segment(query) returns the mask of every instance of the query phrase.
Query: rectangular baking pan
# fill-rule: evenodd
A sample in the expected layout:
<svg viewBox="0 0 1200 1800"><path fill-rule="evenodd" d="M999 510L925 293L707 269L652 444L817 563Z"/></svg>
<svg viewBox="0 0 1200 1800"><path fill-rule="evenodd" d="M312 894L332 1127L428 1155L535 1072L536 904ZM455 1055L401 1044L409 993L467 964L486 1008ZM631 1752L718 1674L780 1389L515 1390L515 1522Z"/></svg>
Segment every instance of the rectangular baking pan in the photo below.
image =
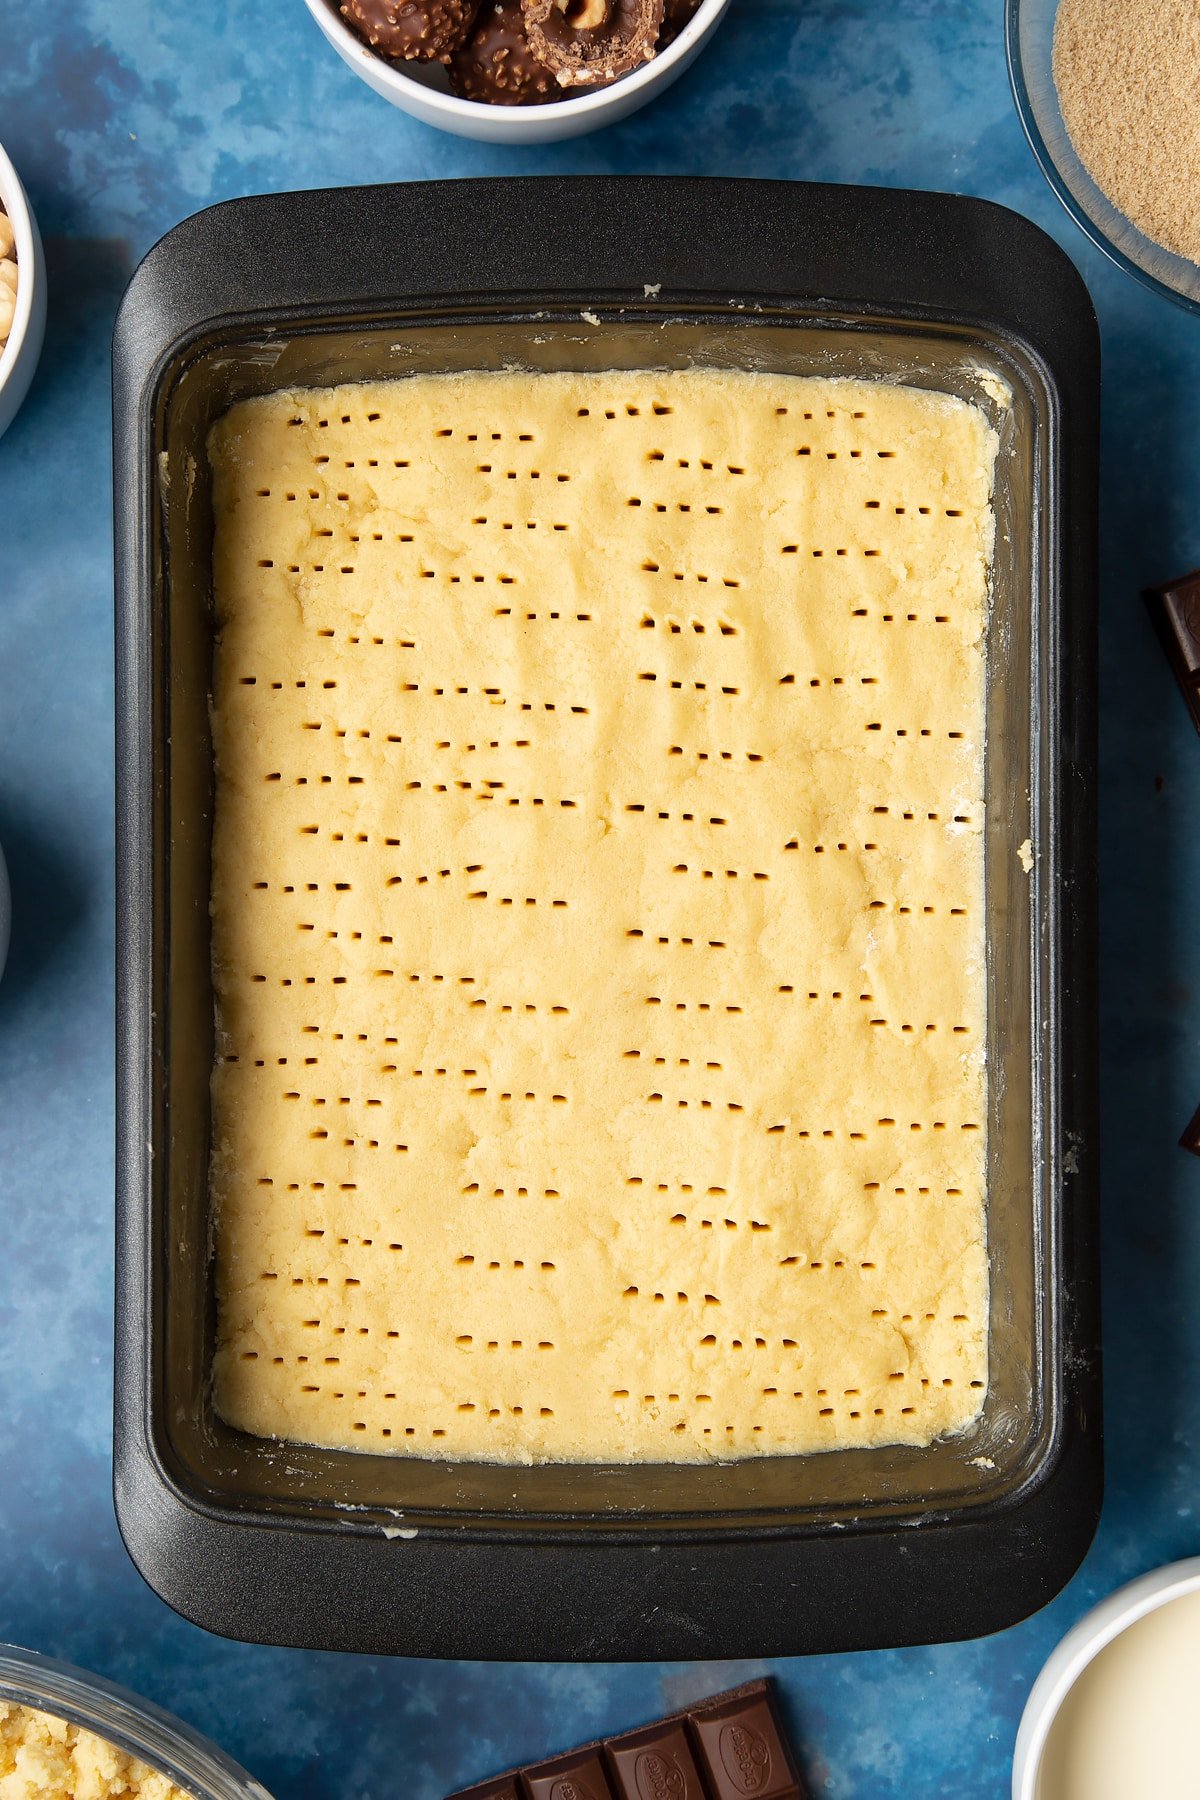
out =
<svg viewBox="0 0 1200 1800"><path fill-rule="evenodd" d="M981 201L907 192L728 181L554 178L384 187L237 200L189 219L155 247L135 275L117 321L114 364L118 721L119 980L115 1496L124 1541L150 1584L185 1616L232 1637L381 1653L556 1659L738 1657L839 1650L976 1635L1012 1623L1045 1602L1074 1571L1094 1532L1101 1490L1095 1167L1094 558L1099 345L1084 285L1054 243L1019 216ZM227 1428L210 1402L214 1309L207 1191L213 1018L209 944L212 612L208 426L236 400L268 390L436 370L662 368L692 364L900 379L976 400L1000 431L988 671L985 846L988 944L990 1388L980 1421L963 1435L922 1450L900 1447L703 1466L492 1466L349 1454L256 1440Z"/></svg>

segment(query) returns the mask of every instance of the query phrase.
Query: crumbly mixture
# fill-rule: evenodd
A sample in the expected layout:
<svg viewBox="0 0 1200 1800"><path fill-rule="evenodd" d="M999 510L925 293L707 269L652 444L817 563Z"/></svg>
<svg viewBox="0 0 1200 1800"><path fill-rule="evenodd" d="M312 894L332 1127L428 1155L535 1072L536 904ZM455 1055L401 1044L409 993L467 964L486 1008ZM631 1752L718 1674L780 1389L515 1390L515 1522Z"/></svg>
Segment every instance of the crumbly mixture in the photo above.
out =
<svg viewBox="0 0 1200 1800"><path fill-rule="evenodd" d="M168 1778L102 1738L57 1716L0 1699L0 1800L192 1800Z"/></svg>
<svg viewBox="0 0 1200 1800"><path fill-rule="evenodd" d="M975 1417L986 1389L987 1263L984 1236L983 653L995 438L978 409L947 396L882 384L693 371L668 374L464 375L276 395L238 405L215 429L214 971L219 1010L212 1172L219 1307L216 1401L226 1419L254 1433L335 1446L464 1459L702 1460L931 1439Z"/></svg>
<svg viewBox="0 0 1200 1800"><path fill-rule="evenodd" d="M1194 0L1060 0L1054 31L1053 72L1065 124L1078 156L1104 194L1144 235L1179 255L1200 263L1200 10Z"/></svg>
<svg viewBox="0 0 1200 1800"><path fill-rule="evenodd" d="M15 248L15 240L11 221L4 208L0 204L0 352L2 352L12 328L15 312L18 271Z"/></svg>

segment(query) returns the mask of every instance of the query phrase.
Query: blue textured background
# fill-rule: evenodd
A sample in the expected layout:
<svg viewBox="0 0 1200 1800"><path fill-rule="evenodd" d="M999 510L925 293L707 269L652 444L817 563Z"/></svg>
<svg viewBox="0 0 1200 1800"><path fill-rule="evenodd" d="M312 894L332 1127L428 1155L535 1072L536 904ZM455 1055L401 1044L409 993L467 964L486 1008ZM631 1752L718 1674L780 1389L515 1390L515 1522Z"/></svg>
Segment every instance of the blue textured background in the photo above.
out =
<svg viewBox="0 0 1200 1800"><path fill-rule="evenodd" d="M0 137L23 175L46 237L51 287L47 349L25 409L0 445L0 826L15 890L14 958L0 988L0 1637L72 1659L149 1694L218 1739L284 1800L428 1800L494 1768L629 1722L751 1672L750 1666L576 1667L389 1662L232 1646L179 1621L141 1584L118 1540L110 1500L113 985L112 714L108 343L116 302L136 259L182 215L231 194L366 181L559 170L723 173L948 188L989 196L1027 213L1062 241L1090 283L1103 326L1102 687L1103 1104L1108 1500L1098 1540L1080 1575L1043 1615L999 1637L966 1645L775 1663L819 1795L879 1800L1006 1795L1014 1729L1032 1678L1054 1640L1102 1593L1153 1564L1200 1551L1200 1165L1174 1146L1200 1086L1200 750L1137 599L1137 588L1200 562L1200 323L1114 271L1059 211L1023 143L1005 81L1000 0L735 0L721 37L666 99L619 127L559 148L502 151L449 139L408 121L360 85L323 44L299 1L86 0L64 9L0 0Z"/></svg>

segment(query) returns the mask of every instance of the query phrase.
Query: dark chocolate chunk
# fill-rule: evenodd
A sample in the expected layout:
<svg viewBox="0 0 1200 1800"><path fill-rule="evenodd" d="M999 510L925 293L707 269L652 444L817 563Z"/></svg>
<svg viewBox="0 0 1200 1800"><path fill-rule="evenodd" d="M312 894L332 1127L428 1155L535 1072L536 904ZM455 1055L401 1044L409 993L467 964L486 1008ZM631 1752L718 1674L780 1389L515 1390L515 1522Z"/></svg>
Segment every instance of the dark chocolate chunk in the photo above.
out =
<svg viewBox="0 0 1200 1800"><path fill-rule="evenodd" d="M587 1747L525 1769L521 1775L522 1791L527 1800L614 1800L607 1780L599 1748Z"/></svg>
<svg viewBox="0 0 1200 1800"><path fill-rule="evenodd" d="M521 0L485 0L468 40L449 58L450 85L460 97L472 101L513 106L539 104L565 97L553 72L536 59L525 32Z"/></svg>
<svg viewBox="0 0 1200 1800"><path fill-rule="evenodd" d="M341 0L339 11L348 24L379 55L390 60L445 61L466 40L478 12L479 0Z"/></svg>
<svg viewBox="0 0 1200 1800"><path fill-rule="evenodd" d="M517 1784L517 1776L507 1775L477 1784L455 1796L455 1800L521 1800Z"/></svg>
<svg viewBox="0 0 1200 1800"><path fill-rule="evenodd" d="M664 1721L609 1741L607 1751L612 1785L618 1800L708 1800L708 1794L694 1760L682 1721Z"/></svg>
<svg viewBox="0 0 1200 1800"><path fill-rule="evenodd" d="M1200 732L1200 570L1194 570L1175 581L1143 591L1145 598L1196 728Z"/></svg>
<svg viewBox="0 0 1200 1800"><path fill-rule="evenodd" d="M795 1800L800 1793L799 1776L791 1760L772 1706L768 1689L755 1698L735 1698L718 1705L692 1711L689 1728L714 1800Z"/></svg>
<svg viewBox="0 0 1200 1800"><path fill-rule="evenodd" d="M522 0L527 37L537 59L553 70L563 89L601 87L629 73L654 57L663 21L664 0Z"/></svg>
<svg viewBox="0 0 1200 1800"><path fill-rule="evenodd" d="M1179 1141L1181 1146L1200 1157L1200 1106L1196 1112L1183 1133Z"/></svg>

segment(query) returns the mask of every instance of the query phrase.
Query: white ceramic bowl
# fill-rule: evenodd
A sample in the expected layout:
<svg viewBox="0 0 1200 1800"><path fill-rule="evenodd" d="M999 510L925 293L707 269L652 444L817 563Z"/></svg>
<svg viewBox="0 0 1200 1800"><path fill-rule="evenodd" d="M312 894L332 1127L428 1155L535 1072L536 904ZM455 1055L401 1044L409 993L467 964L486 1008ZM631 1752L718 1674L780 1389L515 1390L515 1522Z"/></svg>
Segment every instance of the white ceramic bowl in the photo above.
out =
<svg viewBox="0 0 1200 1800"><path fill-rule="evenodd" d="M1126 1629L1169 1602L1200 1591L1200 1556L1156 1569L1115 1592L1086 1615L1057 1645L1035 1682L1024 1709L1015 1744L1012 1781L1012 1800L1054 1800L1054 1796L1041 1794L1041 1779L1051 1730L1070 1691L1093 1659Z"/></svg>
<svg viewBox="0 0 1200 1800"><path fill-rule="evenodd" d="M395 64L378 56L345 24L330 0L304 0L323 35L352 70L382 97L416 118L457 135L485 141L516 144L549 142L579 136L629 115L667 87L687 68L720 23L730 0L703 0L689 23L669 47L639 69L608 87L573 99L532 106L512 107L462 100L450 92L445 72L438 64Z"/></svg>
<svg viewBox="0 0 1200 1800"><path fill-rule="evenodd" d="M40 236L23 187L9 158L0 146L0 202L8 214L14 230L18 273L15 314L8 340L0 354L0 436L8 428L26 394L43 345L46 315L46 274Z"/></svg>

